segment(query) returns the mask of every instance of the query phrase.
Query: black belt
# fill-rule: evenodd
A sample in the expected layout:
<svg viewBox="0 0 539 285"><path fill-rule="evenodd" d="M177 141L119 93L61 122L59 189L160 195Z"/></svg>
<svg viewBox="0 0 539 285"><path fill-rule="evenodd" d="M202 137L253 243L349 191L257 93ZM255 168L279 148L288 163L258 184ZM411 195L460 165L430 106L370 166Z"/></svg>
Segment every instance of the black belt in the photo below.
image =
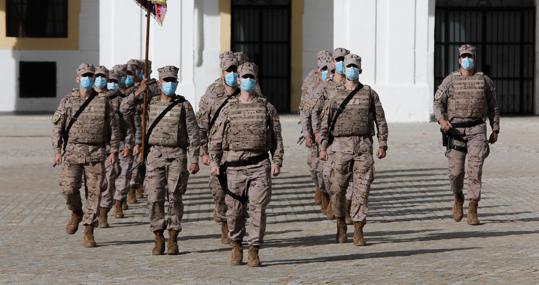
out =
<svg viewBox="0 0 539 285"><path fill-rule="evenodd" d="M476 120L467 122L455 123L451 123L452 127L455 128L468 128L473 127L484 123L486 122L482 119L480 119Z"/></svg>
<svg viewBox="0 0 539 285"><path fill-rule="evenodd" d="M265 151L263 154L252 157L248 159L235 161L228 162L224 162L221 166L222 167L239 167L252 165L257 164L269 158L269 154Z"/></svg>

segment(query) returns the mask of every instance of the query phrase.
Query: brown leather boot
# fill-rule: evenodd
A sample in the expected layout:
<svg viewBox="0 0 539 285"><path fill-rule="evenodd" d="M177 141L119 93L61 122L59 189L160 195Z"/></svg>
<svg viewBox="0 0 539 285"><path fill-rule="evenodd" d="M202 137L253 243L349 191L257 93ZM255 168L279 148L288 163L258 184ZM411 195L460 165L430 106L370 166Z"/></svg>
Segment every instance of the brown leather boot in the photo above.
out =
<svg viewBox="0 0 539 285"><path fill-rule="evenodd" d="M347 227L344 218L339 218L338 216L337 221L337 232L336 239L337 243L346 243L347 241Z"/></svg>
<svg viewBox="0 0 539 285"><path fill-rule="evenodd" d="M365 224L366 223L360 222L354 222L354 234L353 241L354 245L359 246L365 246L366 244L363 233L363 228Z"/></svg>
<svg viewBox="0 0 539 285"><path fill-rule="evenodd" d="M226 222L222 222L224 223L221 223L221 240L222 244L229 244L230 242L228 238L228 226Z"/></svg>
<svg viewBox="0 0 539 285"><path fill-rule="evenodd" d="M96 243L94 239L94 232L93 234L94 229L93 225L86 225L85 227L83 241L83 245L88 248L96 247Z"/></svg>
<svg viewBox="0 0 539 285"><path fill-rule="evenodd" d="M115 218L123 218L125 217L123 212L122 205L122 201L118 200L114 200Z"/></svg>
<svg viewBox="0 0 539 285"><path fill-rule="evenodd" d="M107 219L108 219L108 213L109 209L108 208L100 207L99 212L99 217L98 222L99 228L108 228L109 226Z"/></svg>
<svg viewBox="0 0 539 285"><path fill-rule="evenodd" d="M153 255L163 255L165 250L165 239L163 233L165 231L161 230L157 230L159 231L154 231L155 239L155 243L152 252Z"/></svg>
<svg viewBox="0 0 539 285"><path fill-rule="evenodd" d="M335 218L334 213L333 211L331 202L330 201L326 209L326 216L328 220L334 220L336 217Z"/></svg>
<svg viewBox="0 0 539 285"><path fill-rule="evenodd" d="M134 187L130 187L128 191L127 198L127 203L132 204L133 204L137 203L136 190Z"/></svg>
<svg viewBox="0 0 539 285"><path fill-rule="evenodd" d="M352 225L353 223L353 222L350 215L351 204L351 200L346 200L345 217L345 223L348 225Z"/></svg>
<svg viewBox="0 0 539 285"><path fill-rule="evenodd" d="M122 210L128 210L129 208L128 204L126 199L125 199L121 201L121 204Z"/></svg>
<svg viewBox="0 0 539 285"><path fill-rule="evenodd" d="M66 233L69 234L73 234L77 232L79 224L82 221L83 213L82 211L76 211L72 212L70 217L66 225Z"/></svg>
<svg viewBox="0 0 539 285"><path fill-rule="evenodd" d="M254 246L250 245L248 251L248 266L251 267L260 267L261 265L261 263L259 257L259 246Z"/></svg>
<svg viewBox="0 0 539 285"><path fill-rule="evenodd" d="M317 205L321 205L321 192L319 187L316 187L315 190L314 197L314 201Z"/></svg>
<svg viewBox="0 0 539 285"><path fill-rule="evenodd" d="M242 263L243 257L243 253L242 242L235 241L231 241L232 248L231 257L230 259L231 265L241 265Z"/></svg>
<svg viewBox="0 0 539 285"><path fill-rule="evenodd" d="M144 190L142 185L141 185L137 187L136 188L136 195L137 199L142 199L144 196Z"/></svg>
<svg viewBox="0 0 539 285"><path fill-rule="evenodd" d="M170 255L178 255L179 253L179 251L177 241L177 237L179 232L175 230L169 230L169 237L167 247L167 254Z"/></svg>
<svg viewBox="0 0 539 285"><path fill-rule="evenodd" d="M462 220L463 216L463 210L464 196L461 192L460 194L455 195L454 200L452 212L453 218L456 222L460 222Z"/></svg>
<svg viewBox="0 0 539 285"><path fill-rule="evenodd" d="M330 200L329 195L325 192L321 192L321 202L320 207L321 205L321 211L325 216Z"/></svg>
<svg viewBox="0 0 539 285"><path fill-rule="evenodd" d="M479 225L480 223L478 219L477 208L478 210L478 201L476 200L470 200L469 203L468 208L467 223L470 225Z"/></svg>

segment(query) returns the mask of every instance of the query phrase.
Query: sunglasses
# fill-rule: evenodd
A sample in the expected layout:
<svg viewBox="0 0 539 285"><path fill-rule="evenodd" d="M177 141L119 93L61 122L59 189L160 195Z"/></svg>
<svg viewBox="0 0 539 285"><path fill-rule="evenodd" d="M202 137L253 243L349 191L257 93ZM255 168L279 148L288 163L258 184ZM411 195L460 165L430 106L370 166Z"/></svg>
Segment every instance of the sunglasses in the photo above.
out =
<svg viewBox="0 0 539 285"><path fill-rule="evenodd" d="M161 80L164 80L162 81L169 82L177 82L177 79L172 77L168 77Z"/></svg>
<svg viewBox="0 0 539 285"><path fill-rule="evenodd" d="M247 75L243 75L242 78L247 78L254 79L255 77L254 76L250 74L245 74Z"/></svg>
<svg viewBox="0 0 539 285"><path fill-rule="evenodd" d="M94 77L94 74L92 73L85 73L80 76L84 77Z"/></svg>
<svg viewBox="0 0 539 285"><path fill-rule="evenodd" d="M335 61L337 62L344 61L344 57L339 57L335 58Z"/></svg>
<svg viewBox="0 0 539 285"><path fill-rule="evenodd" d="M237 72L237 68L236 66L232 66L227 69L226 68L226 72Z"/></svg>
<svg viewBox="0 0 539 285"><path fill-rule="evenodd" d="M329 67L325 66L320 69L321 71L325 71L329 69L327 68Z"/></svg>
<svg viewBox="0 0 539 285"><path fill-rule="evenodd" d="M473 58L473 55L471 54L464 54L460 55L460 58Z"/></svg>

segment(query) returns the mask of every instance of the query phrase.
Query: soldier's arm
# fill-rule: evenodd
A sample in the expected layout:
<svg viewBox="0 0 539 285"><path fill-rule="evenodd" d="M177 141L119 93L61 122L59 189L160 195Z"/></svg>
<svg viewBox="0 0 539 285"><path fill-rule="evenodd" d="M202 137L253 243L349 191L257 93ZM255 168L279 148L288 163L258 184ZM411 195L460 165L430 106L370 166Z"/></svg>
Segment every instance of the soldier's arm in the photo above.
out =
<svg viewBox="0 0 539 285"><path fill-rule="evenodd" d="M328 121L330 109L331 100L326 100L326 101L323 108L321 116L321 126L319 136L320 134L320 149L322 150L326 150L328 146L328 130L329 128Z"/></svg>
<svg viewBox="0 0 539 285"><path fill-rule="evenodd" d="M140 112L137 111L139 110L135 110L133 117L133 122L135 134L134 141L135 145L141 145L142 143L142 120Z"/></svg>
<svg viewBox="0 0 539 285"><path fill-rule="evenodd" d="M209 145L208 147L210 159L210 165L213 169L213 167L219 167L220 162L223 154L223 140L225 136L228 125L228 108L229 107L225 106L220 113L216 121L215 125L210 132Z"/></svg>
<svg viewBox="0 0 539 285"><path fill-rule="evenodd" d="M303 136L305 136L305 137L311 134L312 127L311 124L311 114L310 110L306 110L302 109L300 111L300 119L302 130Z"/></svg>
<svg viewBox="0 0 539 285"><path fill-rule="evenodd" d="M275 150L272 157L272 163L280 167L282 167L284 153L284 149L282 135L281 126L279 117L278 113L276 109L272 104L268 103L267 107L273 129L271 130L275 139L274 141L275 145Z"/></svg>
<svg viewBox="0 0 539 285"><path fill-rule="evenodd" d="M380 148L387 150L388 134L388 127L387 122L385 116L385 112L381 103L380 99L378 95L375 91L371 89L371 94L373 102L374 112L374 119L376 124L377 130L377 137Z"/></svg>
<svg viewBox="0 0 539 285"><path fill-rule="evenodd" d="M486 92L488 108L488 116L491 127L493 132L499 132L500 128L500 113L496 98L496 93L495 86L492 80L487 76L485 80L486 82Z"/></svg>
<svg viewBox="0 0 539 285"><path fill-rule="evenodd" d="M318 90L316 95L317 99L316 104L315 102L314 108L312 108L311 114L312 128L314 131L319 133L321 128L322 120L322 112L324 105L325 100L324 93L322 90Z"/></svg>
<svg viewBox="0 0 539 285"><path fill-rule="evenodd" d="M434 115L437 122L441 119L446 119L447 117L447 113L446 109L448 96L448 91L451 84L452 79L451 76L447 76L440 85L437 90L434 97L433 107L434 111Z"/></svg>
<svg viewBox="0 0 539 285"><path fill-rule="evenodd" d="M199 103L199 109L197 115L197 119L200 131L200 155L208 155L208 136L210 107L210 102L208 102L209 95L210 91L210 86L201 99Z"/></svg>
<svg viewBox="0 0 539 285"><path fill-rule="evenodd" d="M134 146L135 135L134 116L135 115L129 112L125 113L120 110L121 115L122 113L123 119L123 123L125 124L126 132L126 136L124 139L125 143L124 148L132 149L133 144Z"/></svg>
<svg viewBox="0 0 539 285"><path fill-rule="evenodd" d="M110 139L110 149L111 153L117 153L118 151L120 138L118 124L118 118L116 112L115 112L109 99L106 99L105 104L107 127L109 128L110 132L109 131Z"/></svg>
<svg viewBox="0 0 539 285"><path fill-rule="evenodd" d="M187 101L183 103L185 111L186 117L185 115L186 121L186 127L189 140L189 145L188 149L189 155L189 159L190 163L198 163L199 158L200 144L200 134L199 128L193 108L191 104Z"/></svg>
<svg viewBox="0 0 539 285"><path fill-rule="evenodd" d="M52 145L55 151L55 154L61 154L62 150L63 142L63 137L65 130L68 116L67 111L66 105L67 97L64 97L60 102L60 103L52 118L53 128L51 137L52 141Z"/></svg>

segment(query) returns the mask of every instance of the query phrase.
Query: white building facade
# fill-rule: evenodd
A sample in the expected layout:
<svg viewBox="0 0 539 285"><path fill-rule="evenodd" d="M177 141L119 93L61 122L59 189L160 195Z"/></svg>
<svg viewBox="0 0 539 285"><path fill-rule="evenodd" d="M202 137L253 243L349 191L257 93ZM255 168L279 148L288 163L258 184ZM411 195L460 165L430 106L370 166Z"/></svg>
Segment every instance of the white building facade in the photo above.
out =
<svg viewBox="0 0 539 285"><path fill-rule="evenodd" d="M475 35L474 29L483 31L479 38L469 38L486 54L494 54L515 52L511 58L518 58L519 64L511 74L502 74L501 66L506 66L503 56L485 57L483 63L505 84L499 88L505 93L499 96L505 105L508 113L526 115L539 114L539 96L535 96L539 82L536 70L539 49L536 44L537 31L536 0L508 1L390 0L169 0L164 26L160 26L152 19L150 34L150 58L153 63L153 76L157 76L157 68L164 65L175 65L180 67L179 93L185 96L196 106L206 89L220 74L218 58L220 52L232 49L245 51L261 66L263 91L281 112L297 112L302 79L316 64L316 53L320 50L344 47L361 56L363 73L359 76L361 81L372 86L379 93L389 122L422 122L431 120L433 95L440 77L454 67L453 46L470 36L464 35L457 39L447 33L455 33L454 22L464 13L457 29ZM75 85L73 78L75 69L81 61L110 66L144 56L145 14L133 0L69 0L69 18L77 18L69 26L68 44L46 45L47 41L59 40L43 39L39 42L16 44L27 39L0 36L0 67L4 89L0 96L0 112L53 111L61 98ZM19 65L25 61L43 61L56 62L56 96L43 98L21 97ZM487 26L471 22L476 14L484 18L486 23L504 10L517 11L509 19L520 19L522 15L534 15L530 20L514 20L514 30L520 33L519 39L490 41ZM6 16L6 2L14 0L0 0L0 33L7 30L1 18ZM509 48L497 50L497 46Z"/></svg>

